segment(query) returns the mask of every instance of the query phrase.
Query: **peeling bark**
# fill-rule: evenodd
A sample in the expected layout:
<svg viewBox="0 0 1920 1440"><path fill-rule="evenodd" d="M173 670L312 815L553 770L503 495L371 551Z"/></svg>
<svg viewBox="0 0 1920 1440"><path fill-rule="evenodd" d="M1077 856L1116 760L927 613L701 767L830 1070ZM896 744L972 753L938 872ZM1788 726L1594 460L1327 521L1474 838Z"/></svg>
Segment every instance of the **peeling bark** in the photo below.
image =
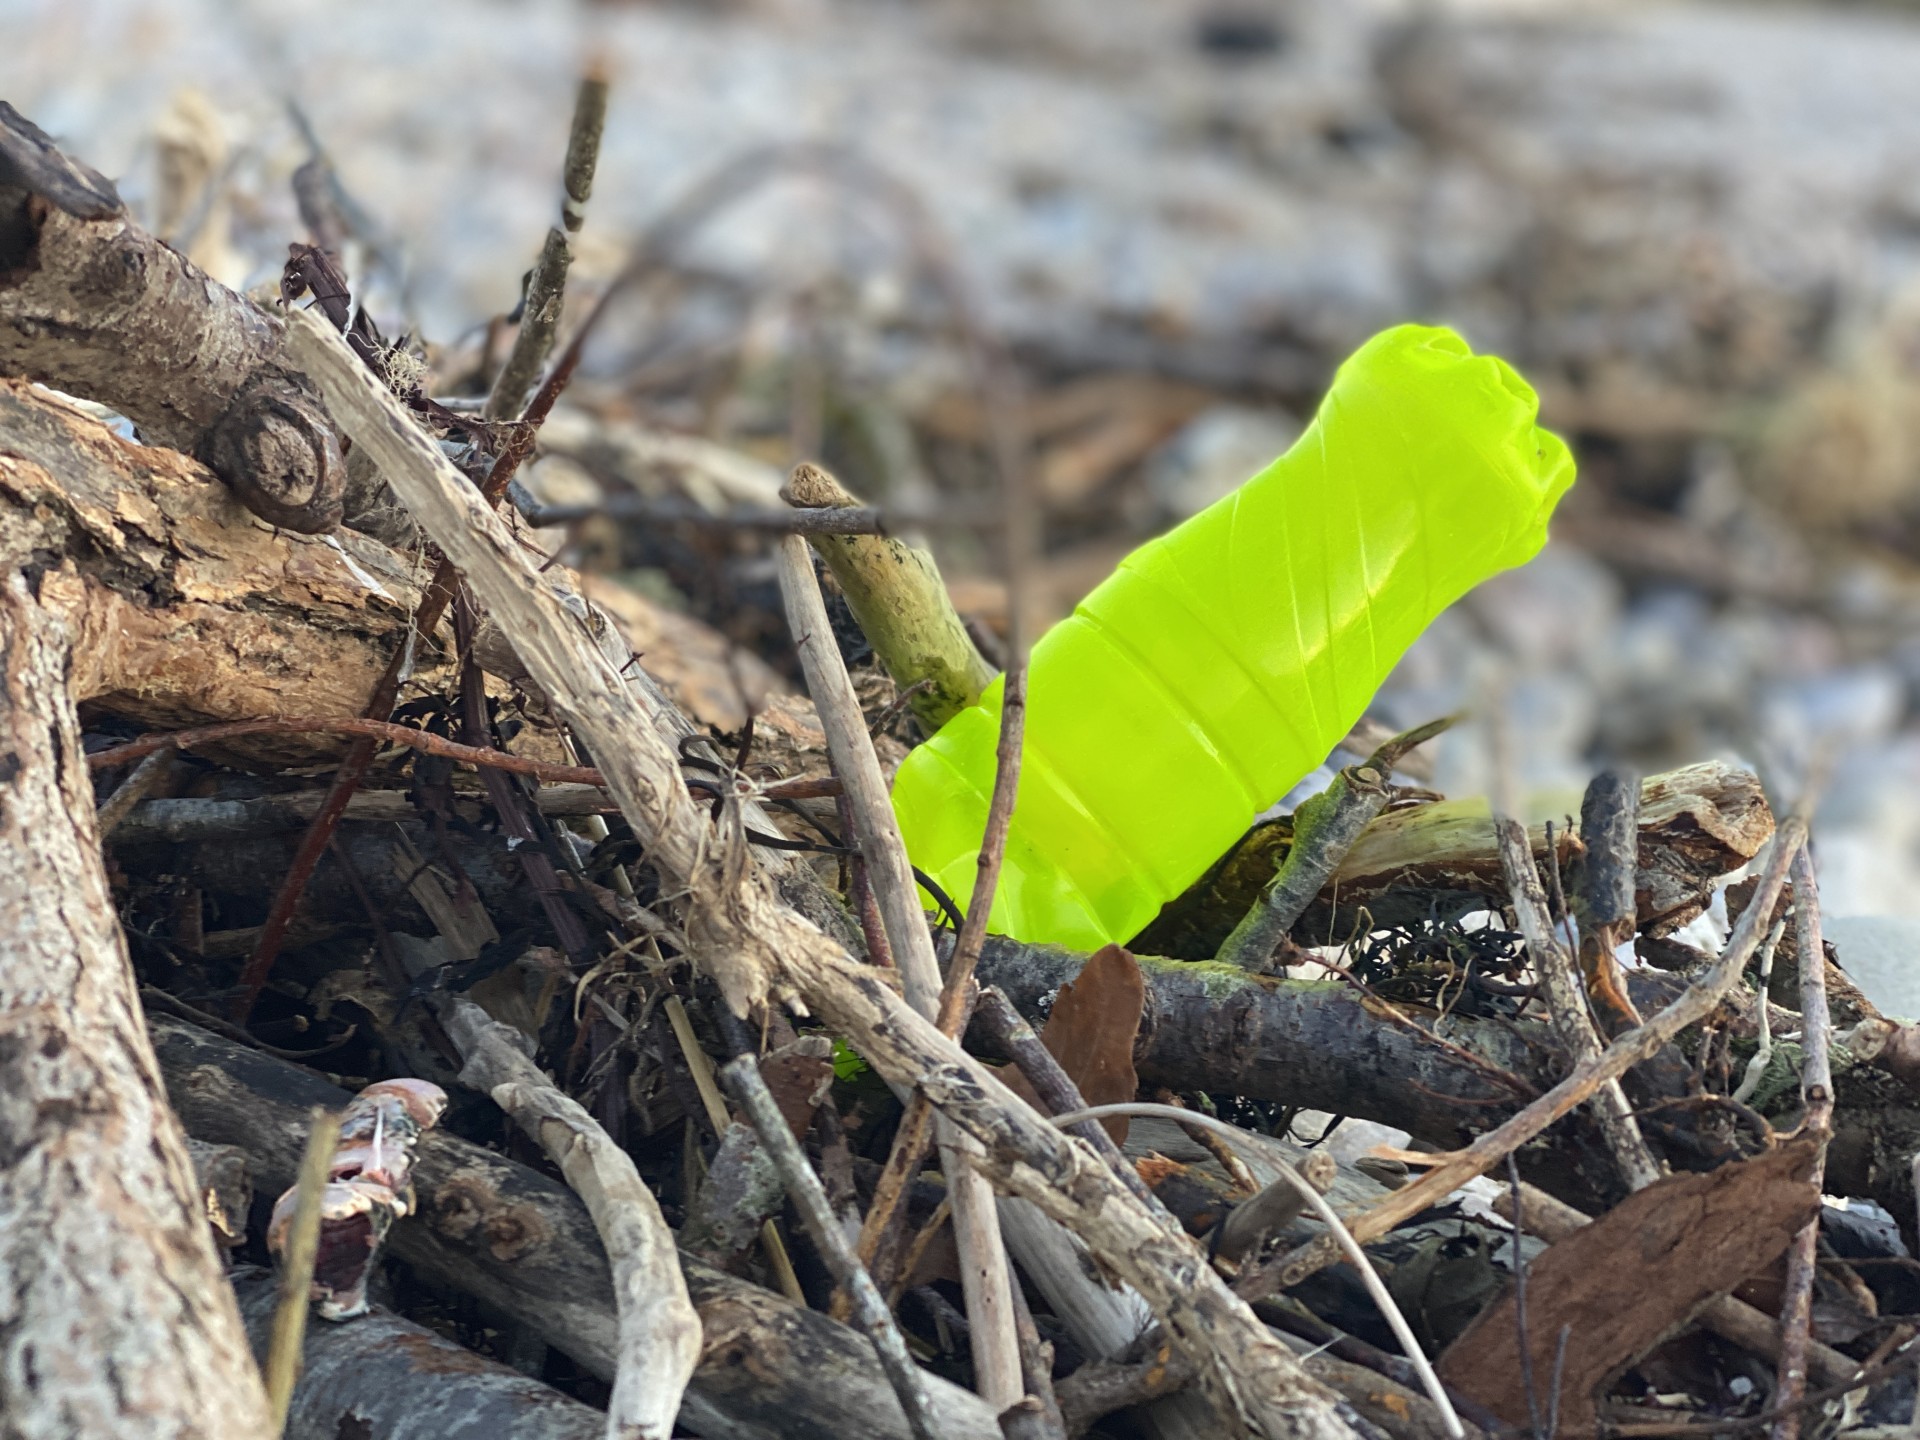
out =
<svg viewBox="0 0 1920 1440"><path fill-rule="evenodd" d="M212 280L188 259L105 203L112 191L70 213L65 193L17 170L0 176L0 374L27 377L106 405L131 419L146 439L202 458L249 509L270 523L305 533L323 533L341 523L347 475L340 441L314 387L280 355L286 329L278 318ZM10 109L0 117L0 130L11 140L45 137Z"/></svg>
<svg viewBox="0 0 1920 1440"><path fill-rule="evenodd" d="M67 689L72 612L85 587L69 572L44 575L36 597L16 572L0 596L0 935L7 937L0 972L0 1431L13 1440L107 1437L254 1440L268 1431L267 1400L252 1361L178 1124L168 1109L101 860L76 716Z"/></svg>
<svg viewBox="0 0 1920 1440"><path fill-rule="evenodd" d="M156 728L277 714L358 715L417 603L421 584L407 558L353 531L317 538L278 532L249 516L204 468L176 452L129 443L62 402L18 381L0 381L0 565L29 573L70 561L80 581L71 685L75 699ZM290 763L330 752L325 739L294 737L236 741L237 752ZM432 655L421 655L422 671L430 674Z"/></svg>

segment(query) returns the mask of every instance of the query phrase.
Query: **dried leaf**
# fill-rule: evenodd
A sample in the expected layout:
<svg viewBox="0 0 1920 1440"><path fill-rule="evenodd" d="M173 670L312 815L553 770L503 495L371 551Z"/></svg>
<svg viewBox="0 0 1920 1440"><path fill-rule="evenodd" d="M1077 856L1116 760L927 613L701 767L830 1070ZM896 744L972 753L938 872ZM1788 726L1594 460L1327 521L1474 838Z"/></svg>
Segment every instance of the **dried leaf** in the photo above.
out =
<svg viewBox="0 0 1920 1440"><path fill-rule="evenodd" d="M1810 1179L1818 1147L1805 1137L1788 1141L1761 1155L1701 1174L1678 1174L1640 1191L1599 1219L1556 1243L1530 1265L1527 1272L1528 1345L1536 1378L1552 1375L1560 1329L1568 1327L1563 1380L1562 1422L1567 1433L1587 1430L1595 1424L1597 1396L1629 1363L1680 1328L1708 1301L1776 1261L1797 1231L1818 1212L1819 1196ZM1481 1314L1441 1357L1439 1369L1444 1380L1516 1426L1529 1422L1519 1357L1514 1304L1511 1292Z"/></svg>
<svg viewBox="0 0 1920 1440"><path fill-rule="evenodd" d="M1091 956L1075 981L1062 986L1040 1038L1090 1106L1134 1100L1139 1083L1132 1059L1145 999L1145 982L1131 952L1111 943ZM1011 1088L1045 1114L1048 1110L1011 1066L1002 1075ZM1124 1117L1102 1121L1117 1144L1124 1143L1129 1128Z"/></svg>

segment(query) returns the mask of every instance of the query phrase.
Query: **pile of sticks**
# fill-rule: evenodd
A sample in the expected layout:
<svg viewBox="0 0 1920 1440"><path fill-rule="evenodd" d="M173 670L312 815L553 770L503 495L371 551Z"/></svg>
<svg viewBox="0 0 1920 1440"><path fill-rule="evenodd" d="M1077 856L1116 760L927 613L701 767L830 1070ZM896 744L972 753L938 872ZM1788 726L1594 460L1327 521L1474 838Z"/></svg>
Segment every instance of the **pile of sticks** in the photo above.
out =
<svg viewBox="0 0 1920 1440"><path fill-rule="evenodd" d="M1597 779L1571 832L1392 782L1431 728L1363 741L1311 812L1256 830L1134 944L1092 959L985 934L1021 756L1021 578L1035 554L1012 425L994 427L1013 597L998 774L978 884L949 928L926 913L886 797L887 750L837 643L830 605L848 604L924 729L976 696L993 672L926 561L814 466L745 517L770 539L820 773L772 778L688 717L508 501L604 307L649 270L655 236L553 355L571 240L590 188L605 86L584 84L564 176L568 203L535 268L515 346L479 407L445 404L350 303L317 210L274 308L221 289L132 221L107 183L0 106L0 918L0 1407L9 1435L347 1435L1069 1436L1122 1411L1148 1433L1326 1439L1653 1424L1619 1387L1634 1364L1692 1324L1778 1367L1764 1405L1726 1423L1786 1430L1836 1393L1867 1394L1909 1360L1913 1327L1876 1321L1830 1343L1812 1335L1822 1190L1878 1200L1912 1237L1915 1038L1852 992L1822 946L1803 806L1777 825L1754 777L1727 765ZM1534 1277L1442 1330L1379 1280L1389 1246L1451 1209L1469 1181L1505 1172L1506 1271ZM1175 1108L1200 1147L1182 1161L1107 1129L1140 1090L1237 1099L1256 1131ZM1395 1125L1419 1147L1340 1166L1283 1138L1301 1109ZM1126 1011L1097 1064L1068 1040L1067 984ZM1360 1277L1386 1317L1380 1345L1355 1337L1313 1302ZM1751 862L1717 955L1675 938ZM1608 1298L1593 1253L1641 1243L1628 1297ZM1007 363L975 332L968 351L990 403L1009 386ZM339 1144L324 1120L372 1081ZM1783 1261L1776 1295L1732 1295Z"/></svg>

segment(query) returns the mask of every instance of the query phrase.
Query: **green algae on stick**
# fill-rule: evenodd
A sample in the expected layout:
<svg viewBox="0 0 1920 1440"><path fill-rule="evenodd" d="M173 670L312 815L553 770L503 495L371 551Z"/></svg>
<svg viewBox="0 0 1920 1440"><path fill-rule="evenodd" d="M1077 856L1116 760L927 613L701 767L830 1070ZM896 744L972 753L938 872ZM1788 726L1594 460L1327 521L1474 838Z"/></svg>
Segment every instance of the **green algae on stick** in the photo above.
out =
<svg viewBox="0 0 1920 1440"><path fill-rule="evenodd" d="M1021 789L989 928L1023 941L1091 949L1130 938L1225 851L1262 811L1320 763L1359 718L1392 667L1438 614L1484 579L1531 559L1544 542L1548 517L1575 475L1565 443L1537 425L1537 396L1504 360L1478 355L1452 330L1407 325L1378 334L1340 367L1313 423L1288 452L1221 501L1136 552L1033 648ZM999 680L903 763L892 796L913 862L951 893L969 892L993 778Z"/></svg>

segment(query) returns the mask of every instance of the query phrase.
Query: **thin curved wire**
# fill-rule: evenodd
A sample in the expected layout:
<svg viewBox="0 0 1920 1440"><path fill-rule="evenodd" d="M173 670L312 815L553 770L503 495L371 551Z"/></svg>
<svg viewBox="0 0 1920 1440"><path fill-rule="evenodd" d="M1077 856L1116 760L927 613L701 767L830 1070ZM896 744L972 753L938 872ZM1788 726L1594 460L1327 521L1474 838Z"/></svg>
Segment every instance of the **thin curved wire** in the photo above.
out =
<svg viewBox="0 0 1920 1440"><path fill-rule="evenodd" d="M1356 1270L1421 1380L1428 1397L1440 1413L1449 1436L1463 1440L1466 1432L1445 1390L1399 1308L1362 1249L1325 1197L1301 1177L1281 1147L1273 1140L1201 1112L1168 1105L1145 1102L1126 1102L1094 1106L1051 1117L1051 1123L1060 1128L1112 1116L1135 1116L1171 1119L1185 1125L1201 1125L1237 1142L1249 1142L1268 1159L1329 1228Z"/></svg>

